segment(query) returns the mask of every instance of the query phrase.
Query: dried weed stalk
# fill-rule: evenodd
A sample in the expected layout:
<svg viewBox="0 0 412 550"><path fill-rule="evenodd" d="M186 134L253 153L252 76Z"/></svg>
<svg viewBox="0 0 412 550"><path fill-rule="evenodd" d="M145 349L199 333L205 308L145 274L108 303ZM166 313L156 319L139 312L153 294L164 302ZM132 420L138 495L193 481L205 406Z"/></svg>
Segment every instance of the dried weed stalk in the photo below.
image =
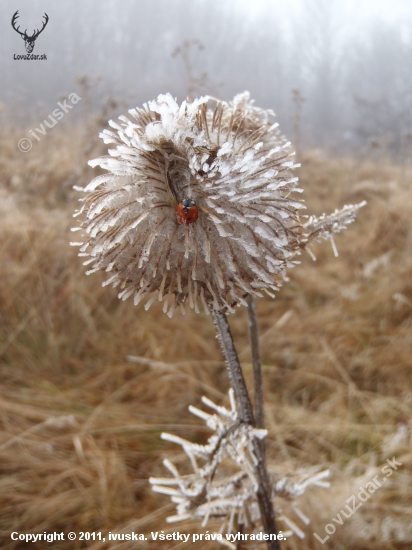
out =
<svg viewBox="0 0 412 550"><path fill-rule="evenodd" d="M179 104L167 93L140 109L129 110L132 120L122 116L100 135L105 143L116 145L109 152L109 156L90 161L91 166L100 166L108 172L95 178L84 190L87 194L79 211L82 240L75 243L91 268L87 274L102 270L111 274L105 283L120 288L119 299L133 296L135 305L147 296L146 309L156 300L164 301L164 310L171 317L177 305L184 314L187 303L198 312L199 301L212 314L234 392L231 412L219 407L220 416L211 421L217 434L205 448L181 442L191 460L195 474L185 482L169 461L165 463L174 476L178 489L168 490L178 504L178 515L184 517L223 516L223 530L254 525L260 520L266 533L277 534L272 500L275 489L265 465L263 402L256 320L252 299L263 291L273 297L287 269L295 266L302 250L315 240L328 239L333 243L333 234L339 232L355 219L357 211L364 203L346 206L330 215L300 217L299 212L305 205L294 196L300 192L290 144L280 133L277 124L269 121L273 113L255 107L244 92L228 103L204 97ZM240 305L248 305L255 377L255 418L226 316ZM240 469L219 480L214 478L215 470L227 453ZM200 470L196 462L196 453L206 461ZM279 549L278 540L267 542L271 550Z"/></svg>

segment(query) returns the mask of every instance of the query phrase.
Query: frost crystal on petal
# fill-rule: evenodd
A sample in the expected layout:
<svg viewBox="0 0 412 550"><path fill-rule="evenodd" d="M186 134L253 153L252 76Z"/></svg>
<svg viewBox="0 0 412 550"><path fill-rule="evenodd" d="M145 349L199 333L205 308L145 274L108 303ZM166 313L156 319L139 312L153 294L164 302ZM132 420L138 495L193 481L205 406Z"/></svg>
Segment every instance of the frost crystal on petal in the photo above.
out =
<svg viewBox="0 0 412 550"><path fill-rule="evenodd" d="M254 106L246 92L237 96L230 102L221 102L204 97L178 104L170 94L162 95L140 108L129 110L131 119L122 116L99 135L105 143L114 145L107 156L88 162L92 166L99 166L109 173L96 177L84 190L87 194L81 209L75 215L82 217L83 240L72 244L81 246L79 255L87 257L88 273L104 270L109 273L106 283L119 288L119 298L133 297L135 305L147 297L146 306L150 307L154 300L164 301L164 310L170 317L177 306L184 310L186 302L197 311L199 302L207 309L233 311L233 307L243 303L245 294L260 295L259 290L273 291L278 289L279 275L295 264L292 259L312 238L327 238L352 220L357 207L339 217L338 212L328 218L311 219L303 226L298 215L304 205L294 197L298 180L293 174L293 152L275 124L269 120L273 113Z"/></svg>

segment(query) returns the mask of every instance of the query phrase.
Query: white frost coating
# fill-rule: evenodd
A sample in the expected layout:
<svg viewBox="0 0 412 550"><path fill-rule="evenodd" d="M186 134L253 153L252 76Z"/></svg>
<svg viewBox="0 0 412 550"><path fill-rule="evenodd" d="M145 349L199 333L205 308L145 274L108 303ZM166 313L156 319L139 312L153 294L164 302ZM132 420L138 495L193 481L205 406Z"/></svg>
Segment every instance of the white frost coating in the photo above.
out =
<svg viewBox="0 0 412 550"><path fill-rule="evenodd" d="M202 302L206 310L217 309L232 311L234 306L245 303L244 294L265 290L271 295L277 290L284 270L293 265L290 260L312 241L321 238L329 239L353 220L360 205L347 207L330 215L301 221L299 214L304 202L292 198L292 192L298 191L298 178L293 176L294 162L290 145L269 118L272 113L254 106L247 91L234 97L233 102L218 102L213 110L209 105L216 100L204 97L178 105L170 94L159 95L157 99L129 112L133 120L122 116L100 135L105 142L114 145L107 156L90 161L88 165L103 167L108 173L96 178L83 190L86 194L80 212L83 242L72 243L81 247L80 254L94 259L90 271L111 271L110 283L115 287L120 285L122 299L132 295L136 304L152 292L166 303L164 310L170 317L177 306L184 310L185 302L199 312L198 301ZM199 214L197 221L188 225L178 225L176 207L186 198L195 199Z"/></svg>
<svg viewBox="0 0 412 550"><path fill-rule="evenodd" d="M217 405L204 396L201 401L214 412L209 414L190 405L190 412L205 421L208 427L214 432L205 445L194 444L178 436L165 433L161 434L162 439L180 445L187 456L192 466L193 473L182 474L170 460L165 459L163 463L173 477L158 477L149 479L154 491L168 495L176 505L177 514L166 518L168 522L191 520L203 520L202 527L206 526L209 520L217 520L222 522L220 532L224 534L238 531L241 525L252 532L261 530L259 507L256 494L257 482L254 474L256 459L253 450L253 440L266 438L267 430L256 429L238 421L233 389L229 391L231 410ZM297 507L295 499L303 494L309 486L329 487L328 483L322 480L329 476L329 470L321 471L313 468L309 471L299 471L281 475L273 474L270 479L272 496L277 498L276 502L288 501L292 504L291 508L300 520L307 525L310 519ZM302 530L278 508L274 511L278 522L283 522L300 537L304 536Z"/></svg>

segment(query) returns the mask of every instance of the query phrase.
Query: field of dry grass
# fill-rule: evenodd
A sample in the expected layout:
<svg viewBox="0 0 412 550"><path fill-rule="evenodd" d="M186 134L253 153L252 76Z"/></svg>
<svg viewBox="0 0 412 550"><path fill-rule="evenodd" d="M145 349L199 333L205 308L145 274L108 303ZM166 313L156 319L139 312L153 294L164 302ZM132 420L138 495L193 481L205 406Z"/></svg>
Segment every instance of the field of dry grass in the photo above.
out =
<svg viewBox="0 0 412 550"><path fill-rule="evenodd" d="M164 430L201 443L209 433L188 411L189 403L199 407L202 394L222 404L227 400L228 381L210 316L176 312L172 320L162 313L160 303L147 311L117 299L116 290L101 288L101 275L86 276L76 250L69 246L72 217L77 197L71 186L85 184L93 176L85 161L101 152L94 123L85 131L75 126L63 132L57 127L27 154L18 151L19 132L4 126L1 132L0 183L0 547L6 550L55 548L59 550L73 549L184 548L180 543L113 543L47 542L25 543L10 540L10 532L113 531L148 533L162 529L189 532L193 525L167 525L164 518L174 512L167 497L153 493L147 481L150 476L166 475L161 461L167 456L179 464L182 449L159 439ZM316 263L306 254L275 300L257 300L264 367L269 466L273 473L320 465L331 470L331 489L309 489L299 503L311 521L303 541L291 536L282 546L283 550L336 549L407 550L412 545L412 171L380 158L375 162L351 158L332 159L319 152L306 153L300 174L310 212L318 213L367 199L357 222L335 240L340 254L336 259L328 242L315 247ZM325 526L346 504L346 500L380 471L386 460L395 457L402 464L395 473L323 546L313 537L313 531L325 536ZM248 382L252 382L245 308L229 318ZM197 548L216 548L216 543L204 543ZM140 357L131 363L126 356Z"/></svg>

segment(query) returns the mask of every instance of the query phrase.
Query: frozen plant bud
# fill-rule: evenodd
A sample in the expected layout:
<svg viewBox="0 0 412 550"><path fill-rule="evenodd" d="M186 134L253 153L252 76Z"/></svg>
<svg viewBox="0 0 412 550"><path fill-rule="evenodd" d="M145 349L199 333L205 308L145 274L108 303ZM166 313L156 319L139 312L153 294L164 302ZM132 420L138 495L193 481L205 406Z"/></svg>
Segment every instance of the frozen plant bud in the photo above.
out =
<svg viewBox="0 0 412 550"><path fill-rule="evenodd" d="M111 273L106 283L120 288L119 298L125 299L133 295L135 305L150 294L146 309L157 299L164 302L164 311L171 315L178 304L183 312L186 302L197 311L201 301L207 313L211 310L233 311L234 305L245 304L245 295L259 295L262 289L272 295L278 288L279 274L298 263L294 259L310 240L321 237L328 238L353 218L356 208L345 214L344 219L323 217L303 224L297 213L304 205L292 196L298 191L290 145L268 117L273 113L254 107L247 92L235 96L232 102L217 102L205 96L179 106L170 94L160 95L141 109L129 110L132 120L119 116L120 124L110 121L111 129L100 134L106 144L115 144L107 156L88 162L92 166L100 166L109 172L94 179L84 190L88 194L80 211L84 240L80 243L80 255L89 257L85 264L92 264L89 273L101 270Z"/></svg>

